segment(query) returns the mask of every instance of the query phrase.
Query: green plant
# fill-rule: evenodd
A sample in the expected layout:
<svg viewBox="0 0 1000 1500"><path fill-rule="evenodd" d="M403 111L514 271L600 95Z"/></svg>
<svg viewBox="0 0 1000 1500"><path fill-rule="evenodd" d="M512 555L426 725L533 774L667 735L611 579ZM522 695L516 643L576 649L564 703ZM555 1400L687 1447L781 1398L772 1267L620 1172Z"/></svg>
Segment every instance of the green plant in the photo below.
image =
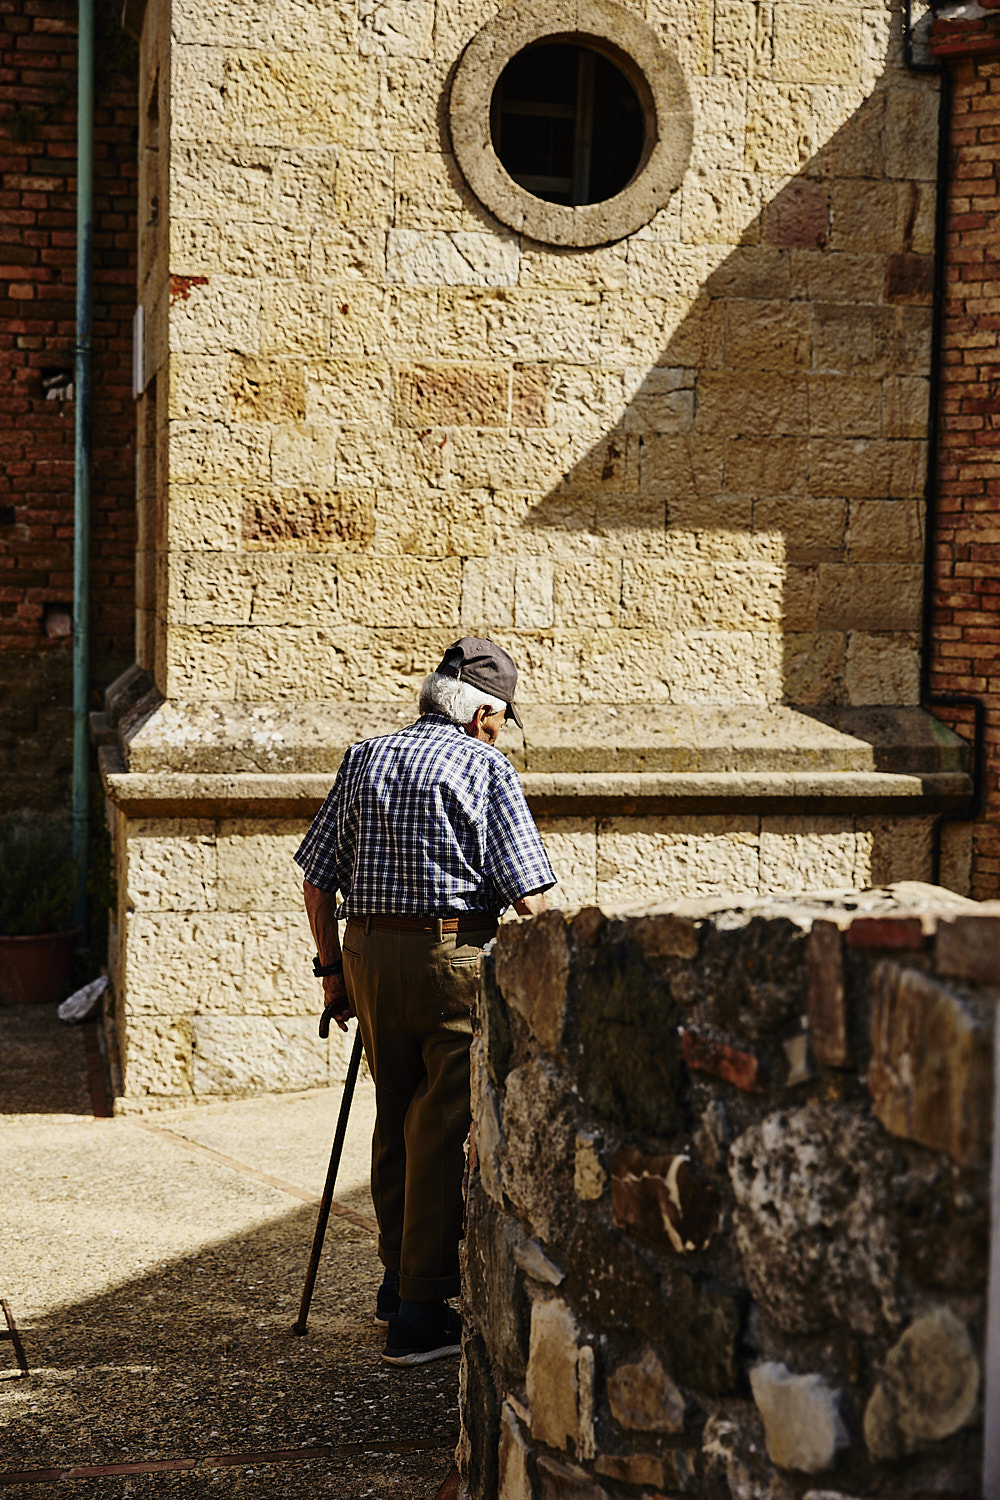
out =
<svg viewBox="0 0 1000 1500"><path fill-rule="evenodd" d="M26 822L17 822L0 829L0 934L14 936L64 931L71 925L75 889L74 866L68 847L68 836L63 830Z"/></svg>

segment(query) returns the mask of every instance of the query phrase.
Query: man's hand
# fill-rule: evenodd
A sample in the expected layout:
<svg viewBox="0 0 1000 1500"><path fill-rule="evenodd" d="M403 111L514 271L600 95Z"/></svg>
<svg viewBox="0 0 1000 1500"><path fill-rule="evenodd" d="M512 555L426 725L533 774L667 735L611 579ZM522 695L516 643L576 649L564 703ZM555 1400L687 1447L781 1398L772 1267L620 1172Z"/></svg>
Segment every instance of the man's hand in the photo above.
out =
<svg viewBox="0 0 1000 1500"><path fill-rule="evenodd" d="M321 1023L321 1036L327 1034L322 1030L325 1023L328 1031L329 1019L335 1020L339 1028L346 1033L348 1029L347 1022L355 1013L347 992L344 977L341 973L324 977L322 981L326 1006Z"/></svg>
<svg viewBox="0 0 1000 1500"><path fill-rule="evenodd" d="M514 908L517 914L523 916L534 916L547 910L549 906L545 891L540 891L526 894L514 902Z"/></svg>
<svg viewBox="0 0 1000 1500"><path fill-rule="evenodd" d="M304 880L303 889L305 905L318 956L322 964L332 964L342 957L341 952L334 893L316 887ZM330 1020L334 1019L341 1030L347 1032L347 1021L354 1013L347 992L343 971L322 978L325 1007L320 1023L320 1037L328 1036Z"/></svg>

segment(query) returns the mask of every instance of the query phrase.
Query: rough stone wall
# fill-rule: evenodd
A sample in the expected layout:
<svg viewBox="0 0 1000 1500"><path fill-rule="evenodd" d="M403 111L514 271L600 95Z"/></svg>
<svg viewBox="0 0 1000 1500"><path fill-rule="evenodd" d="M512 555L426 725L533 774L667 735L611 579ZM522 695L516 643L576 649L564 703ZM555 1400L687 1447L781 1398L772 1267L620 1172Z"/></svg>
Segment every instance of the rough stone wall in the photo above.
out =
<svg viewBox="0 0 1000 1500"><path fill-rule="evenodd" d="M474 1064L474 1125L464 1260L463 1469L472 1500L620 1500L680 1493L729 1500L981 1494L981 1370L988 1252L994 1015L1000 987L1000 906L981 907L933 887L903 884L888 890L752 903L693 902L614 915L593 907L503 927L484 969Z"/></svg>
<svg viewBox="0 0 1000 1500"><path fill-rule="evenodd" d="M898 11L850 0L757 6L723 0L640 0L633 5L680 60L695 117L694 146L684 183L652 222L615 245L567 252L521 238L490 219L457 173L446 126L448 77L467 42L498 8L491 0L396 0L374 7L179 2L171 7L169 112L170 368L163 493L171 515L159 571L157 685L171 699L398 701L460 630L488 630L523 662L528 701L915 703L936 102L935 85L901 67ZM164 7L150 4L146 31L160 29Z"/></svg>
<svg viewBox="0 0 1000 1500"><path fill-rule="evenodd" d="M73 595L74 351L75 287L76 7L61 0L4 0L0 8L0 348L0 622L3 794L11 807L55 810L68 796L71 720L66 610ZM114 6L98 4L95 136L93 506L91 616L94 682L107 683L132 656L134 415L131 393L131 328L135 294L135 67L123 42Z"/></svg>
<svg viewBox="0 0 1000 1500"><path fill-rule="evenodd" d="M980 898L994 898L1000 887L1000 709L995 661L1000 634L1000 586L997 582L1000 542L995 516L1000 500L1000 290L994 250L1000 234L1000 185L997 162L1000 133L1000 14L990 0L970 19L940 20L935 27L934 53L953 77L952 146L948 207L949 235L943 354L943 394L940 418L939 519L936 566L934 647L930 681L935 692L978 694L986 704L985 809L974 830L972 893ZM942 708L941 717L972 738L972 711Z"/></svg>

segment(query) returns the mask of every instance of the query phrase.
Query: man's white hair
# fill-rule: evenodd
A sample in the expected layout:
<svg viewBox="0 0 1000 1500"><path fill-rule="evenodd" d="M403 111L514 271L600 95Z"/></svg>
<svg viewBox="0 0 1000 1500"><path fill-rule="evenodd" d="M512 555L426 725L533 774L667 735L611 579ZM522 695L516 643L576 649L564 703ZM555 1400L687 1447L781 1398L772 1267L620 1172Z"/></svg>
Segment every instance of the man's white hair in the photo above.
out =
<svg viewBox="0 0 1000 1500"><path fill-rule="evenodd" d="M419 698L419 714L435 712L445 716L455 723L463 726L471 722L480 707L487 707L492 714L507 706L505 700L491 697L472 685L441 673L432 673L424 679Z"/></svg>

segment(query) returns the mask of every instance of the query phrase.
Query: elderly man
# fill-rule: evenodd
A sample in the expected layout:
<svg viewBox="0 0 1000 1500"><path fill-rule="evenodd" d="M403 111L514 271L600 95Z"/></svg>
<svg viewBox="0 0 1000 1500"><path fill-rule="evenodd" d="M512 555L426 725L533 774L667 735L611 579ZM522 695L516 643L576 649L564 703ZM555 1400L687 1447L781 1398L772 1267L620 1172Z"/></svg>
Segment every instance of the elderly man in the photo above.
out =
<svg viewBox="0 0 1000 1500"><path fill-rule="evenodd" d="M508 905L524 916L542 912L555 877L513 768L495 746L506 717L521 724L514 702L517 673L513 660L489 640L465 637L448 648L437 670L424 681L419 700L420 718L407 728L350 746L331 791L295 857L305 873L304 898L317 949L316 972L323 980L327 1005L341 1027L356 1013L377 1093L372 1156L372 1194L379 1226L379 1254L386 1271L376 1304L376 1322L389 1330L382 1358L399 1367L421 1364L459 1351L460 1319L446 1303L459 1292L458 1248L463 1218L461 1183L470 1117L469 1081L470 1015L478 981L481 949L495 934L499 916ZM347 918L342 953L336 919Z"/></svg>

